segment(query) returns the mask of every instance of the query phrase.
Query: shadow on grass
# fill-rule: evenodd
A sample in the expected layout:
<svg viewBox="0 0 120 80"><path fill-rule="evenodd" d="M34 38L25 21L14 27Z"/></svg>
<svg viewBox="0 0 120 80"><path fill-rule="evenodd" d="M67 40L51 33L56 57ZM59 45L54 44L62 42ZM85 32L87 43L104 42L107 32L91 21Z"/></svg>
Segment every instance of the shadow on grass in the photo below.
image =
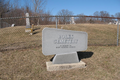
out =
<svg viewBox="0 0 120 80"><path fill-rule="evenodd" d="M38 32L33 32L33 34L36 34L40 32Z"/></svg>
<svg viewBox="0 0 120 80"><path fill-rule="evenodd" d="M91 56L95 53L91 52L77 52L79 61L82 59L93 57ZM55 55L49 60L52 61L55 56Z"/></svg>
<svg viewBox="0 0 120 80"><path fill-rule="evenodd" d="M92 55L95 53L91 52L77 52L79 60L92 57Z"/></svg>
<svg viewBox="0 0 120 80"><path fill-rule="evenodd" d="M49 60L52 61L54 60L52 59L56 56L55 55Z"/></svg>
<svg viewBox="0 0 120 80"><path fill-rule="evenodd" d="M34 29L33 30L33 31L38 30L41 28L36 28Z"/></svg>

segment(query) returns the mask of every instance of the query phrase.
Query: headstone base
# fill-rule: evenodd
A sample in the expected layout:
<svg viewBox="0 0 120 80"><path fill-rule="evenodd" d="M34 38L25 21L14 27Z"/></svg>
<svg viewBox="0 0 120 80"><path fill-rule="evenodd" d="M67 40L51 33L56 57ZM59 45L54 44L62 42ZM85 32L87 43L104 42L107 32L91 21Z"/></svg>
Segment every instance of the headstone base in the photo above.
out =
<svg viewBox="0 0 120 80"><path fill-rule="evenodd" d="M26 27L25 32L32 32L32 29L31 28L27 28Z"/></svg>
<svg viewBox="0 0 120 80"><path fill-rule="evenodd" d="M76 68L81 68L79 69L83 68L86 68L86 63L85 63L82 61L78 62L80 63L76 63L64 64L53 64L53 63L49 61L50 62L46 62L47 71L55 71L64 70L68 70Z"/></svg>
<svg viewBox="0 0 120 80"><path fill-rule="evenodd" d="M68 63L66 64L71 63L79 63L78 54L75 52L71 52L73 53L61 54L56 54L55 57L54 57L52 62L54 63L52 64L64 64Z"/></svg>

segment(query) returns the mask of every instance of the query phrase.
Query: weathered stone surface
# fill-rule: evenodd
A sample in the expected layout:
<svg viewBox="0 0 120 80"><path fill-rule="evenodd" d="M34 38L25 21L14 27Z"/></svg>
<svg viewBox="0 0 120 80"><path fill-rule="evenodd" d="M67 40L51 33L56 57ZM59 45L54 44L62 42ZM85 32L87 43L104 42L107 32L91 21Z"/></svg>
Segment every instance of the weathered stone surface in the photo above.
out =
<svg viewBox="0 0 120 80"><path fill-rule="evenodd" d="M82 69L80 68L86 68L86 63L85 63L82 61L78 62L80 63L76 63L64 64L54 64L51 62L46 62L47 70L48 71L55 71L64 70L68 70L76 68Z"/></svg>
<svg viewBox="0 0 120 80"><path fill-rule="evenodd" d="M74 17L71 17L70 24L75 24Z"/></svg>
<svg viewBox="0 0 120 80"><path fill-rule="evenodd" d="M65 30L61 29L49 28L44 28L42 32L42 51L44 55L51 55L56 54L56 55L53 59L52 63L45 63L48 65L47 69L50 70L48 69L52 70L50 69L55 70L53 69L58 70L64 70L79 67L76 65L70 65L72 64L76 63L75 64L79 63L79 61L78 56L76 52L79 51L83 51L87 49L88 36L86 32L78 31ZM51 64L54 64L55 64L55 66L53 65ZM64 68L61 68L62 67Z"/></svg>
<svg viewBox="0 0 120 80"><path fill-rule="evenodd" d="M31 28L29 18L26 18L26 28ZM29 13L26 13L26 17L29 17Z"/></svg>
<svg viewBox="0 0 120 80"><path fill-rule="evenodd" d="M52 62L54 63L52 64L65 64L74 63L78 63L79 61L78 56L76 52L72 53L66 54L58 54L54 56L56 57L54 57Z"/></svg>
<svg viewBox="0 0 120 80"><path fill-rule="evenodd" d="M59 54L69 53L79 51L83 51L87 49L88 36L86 32L78 31L65 30L61 29L49 28L44 28L42 32L42 51L44 55L48 55Z"/></svg>
<svg viewBox="0 0 120 80"><path fill-rule="evenodd" d="M31 28L27 28L26 27L25 32L31 32L33 30Z"/></svg>

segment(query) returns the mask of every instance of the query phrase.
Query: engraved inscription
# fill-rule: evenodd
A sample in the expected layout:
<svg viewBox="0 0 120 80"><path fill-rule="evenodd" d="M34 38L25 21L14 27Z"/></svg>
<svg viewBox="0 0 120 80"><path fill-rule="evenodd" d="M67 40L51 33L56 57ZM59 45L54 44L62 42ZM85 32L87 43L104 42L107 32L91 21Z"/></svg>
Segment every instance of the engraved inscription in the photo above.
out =
<svg viewBox="0 0 120 80"><path fill-rule="evenodd" d="M77 44L78 43L78 39L74 39L74 35L68 34L70 35L59 35L58 39L56 39L54 40L54 44L61 44L55 48L74 48L76 47L71 44Z"/></svg>
<svg viewBox="0 0 120 80"><path fill-rule="evenodd" d="M74 39L74 35L69 35L71 34L67 35L59 35L59 38L55 40L54 39L54 44L77 44L78 40L79 39Z"/></svg>
<svg viewBox="0 0 120 80"><path fill-rule="evenodd" d="M69 45L61 45L59 46L55 47L57 48L75 48L75 46Z"/></svg>

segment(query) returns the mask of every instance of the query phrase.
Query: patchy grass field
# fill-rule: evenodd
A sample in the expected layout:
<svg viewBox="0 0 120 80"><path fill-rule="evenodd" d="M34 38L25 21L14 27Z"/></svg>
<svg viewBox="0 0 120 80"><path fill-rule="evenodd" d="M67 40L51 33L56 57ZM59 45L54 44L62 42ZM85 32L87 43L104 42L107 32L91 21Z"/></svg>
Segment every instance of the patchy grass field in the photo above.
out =
<svg viewBox="0 0 120 80"><path fill-rule="evenodd" d="M0 79L3 80L120 80L120 57L119 59L120 53L120 45L119 47L111 46L108 47L104 46L89 46L87 50L88 53L89 51L93 52L93 56L89 58L82 59L82 61L83 61L87 64L87 68L83 69L76 69L60 71L56 71L50 72L46 71L46 61L48 61L54 56L44 56L41 51L41 48L33 48L29 49L17 50L8 51L0 52Z"/></svg>
<svg viewBox="0 0 120 80"><path fill-rule="evenodd" d="M0 50L9 49L14 49L19 48L30 47L41 46L41 44L42 32L43 28L48 27L53 28L57 27L54 25L42 25L38 26L35 26L33 33L35 35L29 35L29 33L25 33L25 26L14 27L4 28L0 29ZM116 45L117 43L117 27L116 25L100 24L81 24L71 25L67 24L69 25L58 25L58 28L61 28L69 30L82 31L84 31L88 33L88 44L91 45Z"/></svg>
<svg viewBox="0 0 120 80"><path fill-rule="evenodd" d="M93 56L89 58L85 58L81 60L87 64L87 68L83 69L76 69L60 71L56 71L50 72L46 71L46 61L48 61L55 55L48 56L44 56L42 53L42 40L41 42L42 36L42 30L44 27L48 27L55 28L55 25L42 25L38 26L35 26L35 28L34 35L29 35L29 33L25 33L25 26L16 27L12 27L0 29L0 50L8 49L6 50L8 51L1 51L0 54L0 80L120 80L120 57L119 59L120 53L120 46L88 46L87 52L93 52ZM89 44L108 44L106 45L112 44L116 44L117 25L94 24L78 24L76 25L58 25L58 29L62 27L63 29L79 31L86 31L88 34ZM25 47L29 47L31 48L23 49L17 49L19 48L23 48ZM14 50L9 50L9 49L13 49Z"/></svg>

